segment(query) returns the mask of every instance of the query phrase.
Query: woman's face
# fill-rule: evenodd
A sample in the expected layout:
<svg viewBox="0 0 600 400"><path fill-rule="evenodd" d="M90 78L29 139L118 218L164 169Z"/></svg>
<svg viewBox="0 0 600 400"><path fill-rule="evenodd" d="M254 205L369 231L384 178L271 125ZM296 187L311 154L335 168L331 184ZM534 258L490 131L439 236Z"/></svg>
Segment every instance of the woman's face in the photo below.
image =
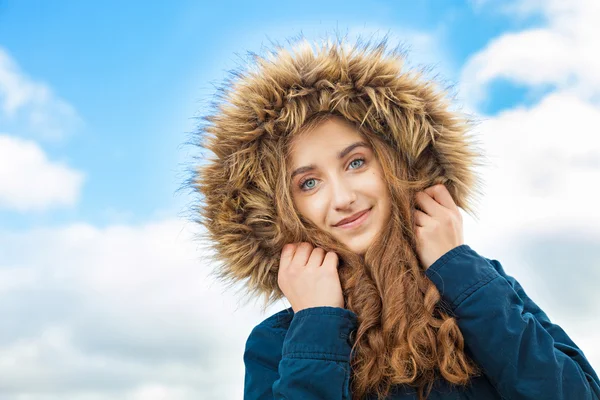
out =
<svg viewBox="0 0 600 400"><path fill-rule="evenodd" d="M290 160L292 179L291 193L294 203L301 214L321 229L330 233L352 251L358 254L364 254L391 215L390 197L381 166L370 147L353 125L335 116L293 140ZM366 210L370 210L353 225L341 226L337 225L340 221Z"/></svg>

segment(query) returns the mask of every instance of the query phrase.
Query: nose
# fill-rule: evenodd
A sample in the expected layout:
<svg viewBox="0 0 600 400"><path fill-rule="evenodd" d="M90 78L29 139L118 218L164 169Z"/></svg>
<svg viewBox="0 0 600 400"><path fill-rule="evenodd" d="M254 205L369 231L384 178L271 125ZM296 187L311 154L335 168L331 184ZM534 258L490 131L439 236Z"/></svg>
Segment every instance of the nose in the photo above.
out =
<svg viewBox="0 0 600 400"><path fill-rule="evenodd" d="M332 201L334 209L339 210L347 209L353 204L356 199L356 192L349 181L342 179L335 179L331 185L332 191Z"/></svg>

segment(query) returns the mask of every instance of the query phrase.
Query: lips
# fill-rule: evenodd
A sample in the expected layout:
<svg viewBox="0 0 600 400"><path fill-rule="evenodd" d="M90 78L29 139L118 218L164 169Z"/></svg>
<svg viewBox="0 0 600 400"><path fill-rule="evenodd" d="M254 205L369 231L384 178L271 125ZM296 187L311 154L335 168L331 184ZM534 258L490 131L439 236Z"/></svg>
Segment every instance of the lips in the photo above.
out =
<svg viewBox="0 0 600 400"><path fill-rule="evenodd" d="M369 211L371 209L365 209L365 210L358 212L349 217L343 219L333 226L337 227L344 224L351 222L359 218L365 213Z"/></svg>

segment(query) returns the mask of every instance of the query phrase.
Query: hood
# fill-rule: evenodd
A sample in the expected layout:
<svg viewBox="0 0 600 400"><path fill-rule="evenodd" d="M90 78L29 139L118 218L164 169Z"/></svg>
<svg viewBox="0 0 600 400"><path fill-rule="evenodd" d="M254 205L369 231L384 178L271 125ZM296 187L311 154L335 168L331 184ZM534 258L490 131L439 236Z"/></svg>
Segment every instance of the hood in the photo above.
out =
<svg viewBox="0 0 600 400"><path fill-rule="evenodd" d="M277 46L264 57L253 54L253 63L232 73L232 79L225 82L219 90L219 99L211 113L201 117L203 123L197 132L199 146L212 152L212 156L203 158L193 171L192 185L199 195L196 219L206 230L202 238L213 250L211 264L215 278L227 283L241 282L249 295L265 294L268 303L283 296L277 284L277 271L281 250L286 243L286 234L279 223L275 198L279 195L275 186L276 177L262 163L271 162L269 149L273 149L282 137L298 130L307 118L317 112L329 111L340 115L382 135L420 174L431 178L431 184L444 183L458 206L474 217L474 205L481 183L474 167L482 164L483 154L473 137L467 134L470 124L466 118L450 110L443 91L437 89L433 81L423 79L421 72L404 70L404 57L398 49L387 50L386 39L375 45L349 44L339 40L314 44L302 38L289 50Z"/></svg>

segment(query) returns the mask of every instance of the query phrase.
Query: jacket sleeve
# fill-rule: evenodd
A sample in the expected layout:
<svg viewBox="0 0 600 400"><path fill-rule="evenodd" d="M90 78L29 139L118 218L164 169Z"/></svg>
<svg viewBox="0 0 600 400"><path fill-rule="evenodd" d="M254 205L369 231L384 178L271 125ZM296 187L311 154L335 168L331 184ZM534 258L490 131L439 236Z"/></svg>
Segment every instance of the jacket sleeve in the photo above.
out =
<svg viewBox="0 0 600 400"><path fill-rule="evenodd" d="M546 314L529 298L515 279L505 274L499 262L482 257L464 243L448 252L426 270L426 275L435 284L443 298L450 306L465 340L465 347L473 358L503 397L514 400L529 399L565 400L569 399L600 400L600 380L581 350L558 325L551 323Z"/></svg>
<svg viewBox="0 0 600 400"><path fill-rule="evenodd" d="M323 306L304 309L294 314L285 336L274 334L265 326L258 325L252 332L247 340L244 360L246 371L245 375L244 400L269 399L342 400L351 399L350 390L350 362L351 349L349 335L357 326L357 316L352 312L344 308Z"/></svg>

